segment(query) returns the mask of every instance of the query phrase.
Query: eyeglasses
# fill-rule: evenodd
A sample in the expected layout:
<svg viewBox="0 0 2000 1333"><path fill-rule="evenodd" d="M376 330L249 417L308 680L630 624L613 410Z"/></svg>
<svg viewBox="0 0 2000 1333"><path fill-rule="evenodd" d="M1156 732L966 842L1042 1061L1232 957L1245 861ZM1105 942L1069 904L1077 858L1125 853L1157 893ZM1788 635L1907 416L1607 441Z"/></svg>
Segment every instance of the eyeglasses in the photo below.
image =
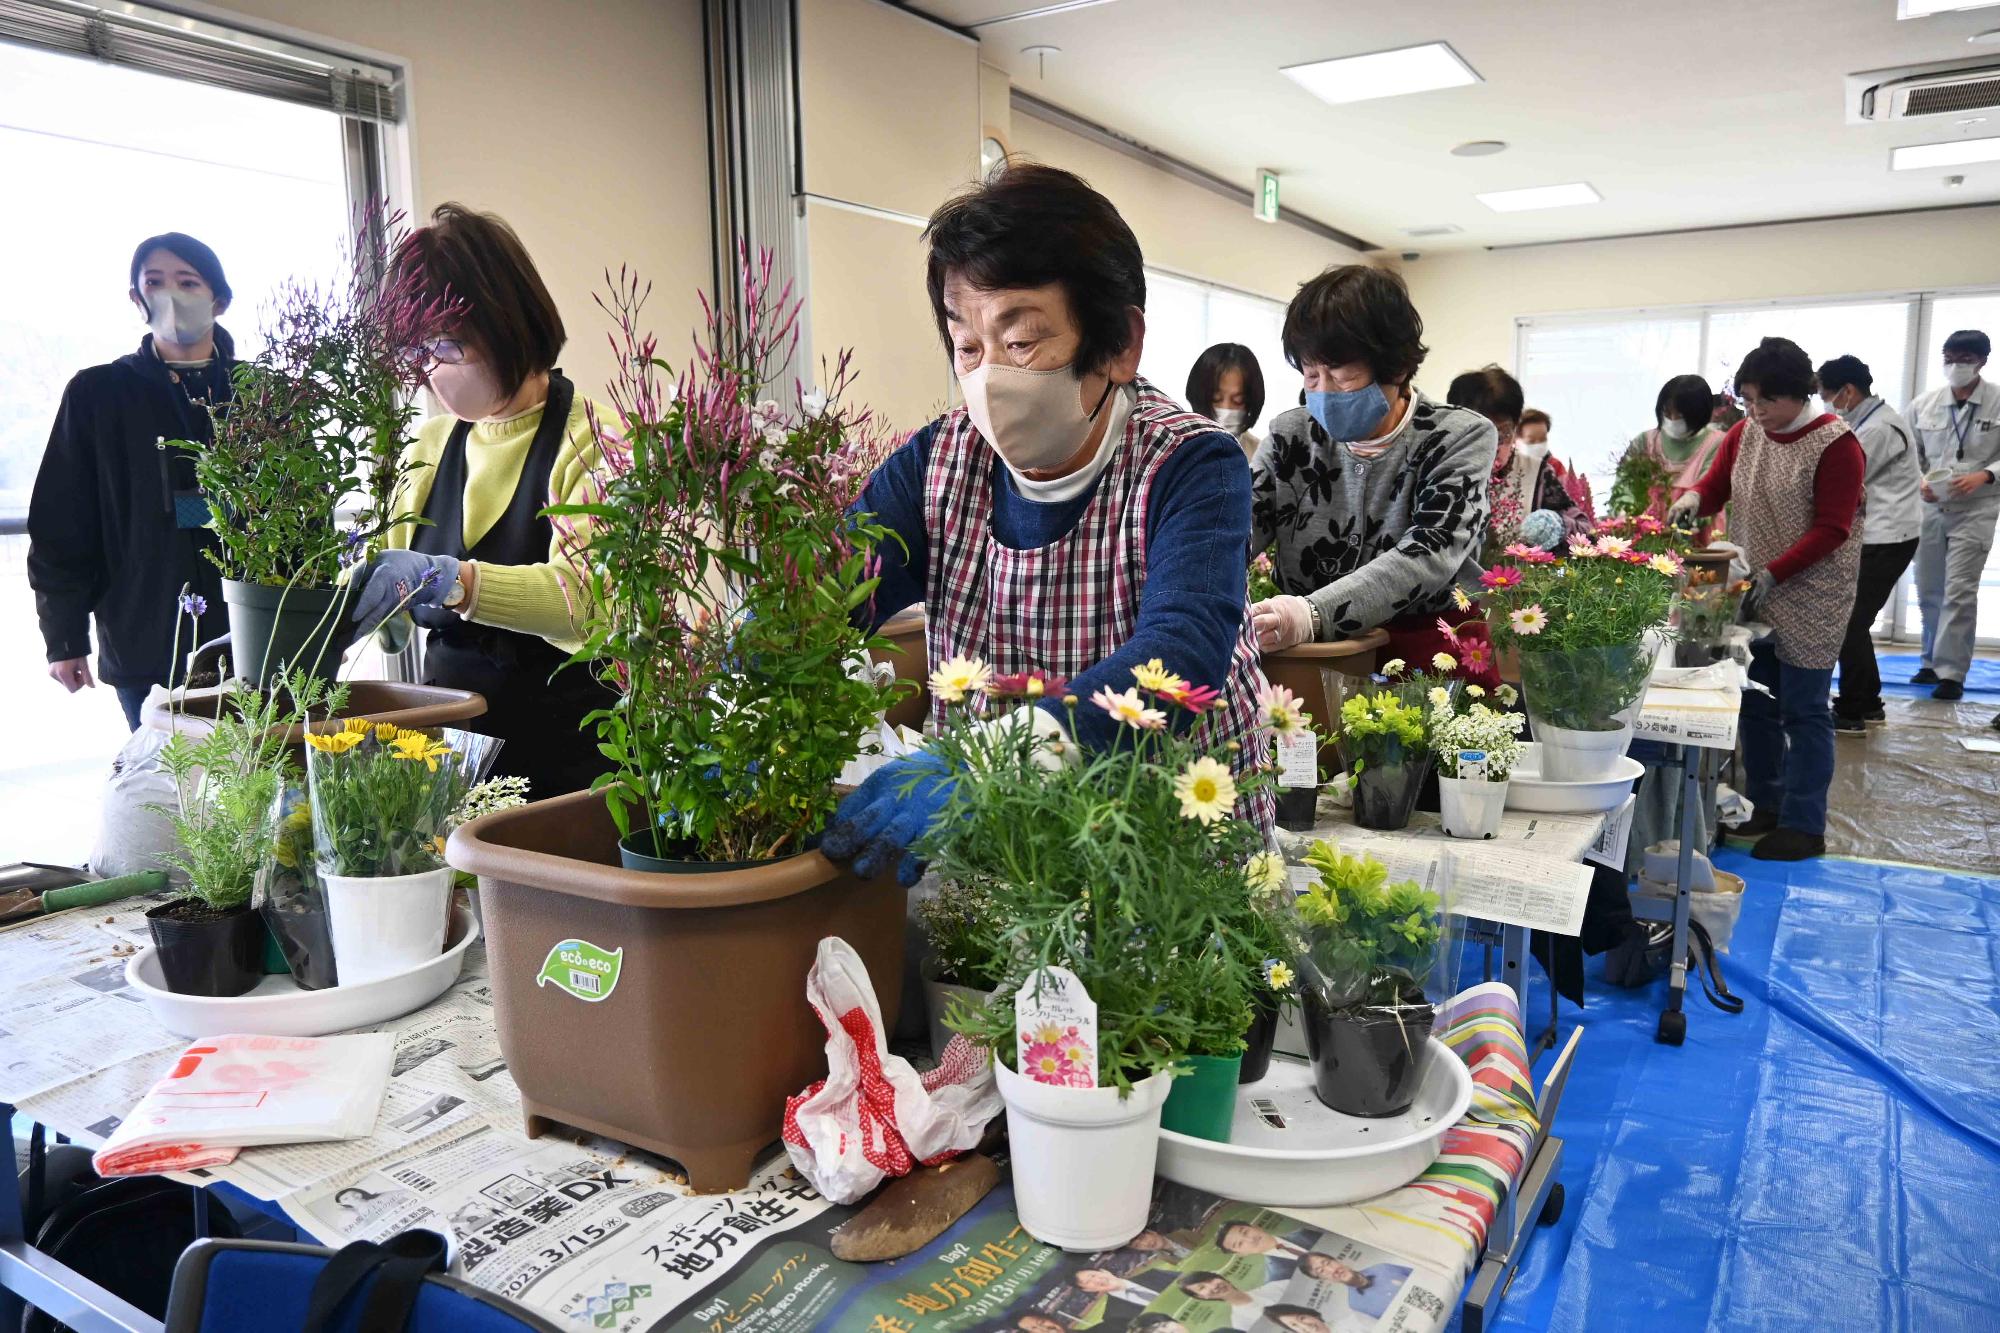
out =
<svg viewBox="0 0 2000 1333"><path fill-rule="evenodd" d="M466 358L463 344L455 339L441 338L427 341L410 350L409 360L420 369L426 369L441 364L462 364Z"/></svg>

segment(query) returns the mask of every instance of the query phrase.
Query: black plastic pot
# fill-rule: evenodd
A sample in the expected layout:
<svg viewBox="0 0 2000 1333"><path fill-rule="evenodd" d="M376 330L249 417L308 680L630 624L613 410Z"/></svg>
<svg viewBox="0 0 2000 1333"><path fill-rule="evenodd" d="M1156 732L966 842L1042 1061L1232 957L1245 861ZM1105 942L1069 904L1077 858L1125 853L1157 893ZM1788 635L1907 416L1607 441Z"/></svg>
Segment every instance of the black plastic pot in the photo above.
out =
<svg viewBox="0 0 2000 1333"><path fill-rule="evenodd" d="M802 853L795 853L765 860L721 862L708 861L677 855L662 857L652 854L653 840L642 828L620 839L618 845L620 864L624 869L667 874L709 874L742 870L782 863ZM669 843L666 849L670 852L681 850L681 845ZM685 849L691 853L694 849L690 844Z"/></svg>
<svg viewBox="0 0 2000 1333"><path fill-rule="evenodd" d="M217 997L238 996L252 989L264 976L263 955L264 925L256 912L246 904L220 911L208 907L196 898L181 898L148 910L146 914L167 988L174 993Z"/></svg>
<svg viewBox="0 0 2000 1333"><path fill-rule="evenodd" d="M1390 764L1365 764L1353 781L1353 812L1355 824L1363 828L1388 831L1406 828L1431 766L1429 759Z"/></svg>
<svg viewBox="0 0 2000 1333"><path fill-rule="evenodd" d="M1246 1048L1243 1053L1239 1082L1243 1084L1253 1083L1262 1079L1268 1071L1279 1022L1280 1008L1267 994L1259 999L1255 1007L1255 1018L1246 1035Z"/></svg>
<svg viewBox="0 0 2000 1333"><path fill-rule="evenodd" d="M231 664L234 673L265 687L285 669L306 668L313 677L331 682L337 675L343 653L352 641L351 588L289 587L223 581L223 596L227 607L231 644L237 659Z"/></svg>
<svg viewBox="0 0 2000 1333"><path fill-rule="evenodd" d="M1295 832L1309 832L1315 825L1319 788L1278 788L1276 795L1276 817L1279 827Z"/></svg>
<svg viewBox="0 0 2000 1333"><path fill-rule="evenodd" d="M1421 1084L1435 1011L1428 1003L1383 1007L1359 1006L1332 1011L1308 988L1304 1008L1305 1027L1317 1098L1330 1108L1343 1114L1372 1118L1398 1115L1409 1107Z"/></svg>
<svg viewBox="0 0 2000 1333"><path fill-rule="evenodd" d="M294 980L303 990L325 989L339 984L327 915L322 903L308 901L301 897L275 903L267 901L260 911L271 936L275 938Z"/></svg>

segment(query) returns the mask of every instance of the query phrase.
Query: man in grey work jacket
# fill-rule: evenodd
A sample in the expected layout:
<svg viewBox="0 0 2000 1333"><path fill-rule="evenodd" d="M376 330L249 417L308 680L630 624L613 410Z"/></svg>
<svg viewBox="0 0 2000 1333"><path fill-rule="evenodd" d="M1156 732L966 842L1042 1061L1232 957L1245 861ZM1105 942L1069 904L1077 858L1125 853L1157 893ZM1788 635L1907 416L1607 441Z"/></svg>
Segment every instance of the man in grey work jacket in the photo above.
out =
<svg viewBox="0 0 2000 1333"><path fill-rule="evenodd" d="M1972 658L1980 584L2000 512L2000 485L1996 485L1996 469L2000 469L2000 386L1981 378L1991 349L1987 333L1963 329L1947 337L1942 350L1947 384L1914 400L1906 414L1916 434L1924 480L1921 490L1925 514L1916 565L1916 583L1923 620L1922 668L1912 679L1912 684L1934 684L1933 699L1959 700Z"/></svg>

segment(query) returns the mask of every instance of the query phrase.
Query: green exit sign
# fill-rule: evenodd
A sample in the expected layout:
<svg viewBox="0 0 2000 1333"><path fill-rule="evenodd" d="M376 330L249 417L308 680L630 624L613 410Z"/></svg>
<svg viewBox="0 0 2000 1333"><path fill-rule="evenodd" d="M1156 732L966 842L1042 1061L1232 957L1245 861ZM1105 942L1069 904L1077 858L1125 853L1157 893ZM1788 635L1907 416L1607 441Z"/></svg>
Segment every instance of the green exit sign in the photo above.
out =
<svg viewBox="0 0 2000 1333"><path fill-rule="evenodd" d="M1261 221L1275 223L1279 216L1280 179L1276 172L1265 169L1258 172L1258 185L1253 204L1255 216Z"/></svg>

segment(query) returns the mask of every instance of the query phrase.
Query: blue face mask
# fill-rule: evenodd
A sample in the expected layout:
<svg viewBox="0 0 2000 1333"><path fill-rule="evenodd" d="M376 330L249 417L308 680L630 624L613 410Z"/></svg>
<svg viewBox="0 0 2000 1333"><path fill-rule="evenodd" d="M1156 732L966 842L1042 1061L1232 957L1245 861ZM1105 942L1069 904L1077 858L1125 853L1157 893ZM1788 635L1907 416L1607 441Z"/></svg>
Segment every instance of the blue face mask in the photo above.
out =
<svg viewBox="0 0 2000 1333"><path fill-rule="evenodd" d="M1371 438L1368 434L1389 412L1389 401L1379 385L1371 384L1358 390L1343 392L1309 392L1305 395L1307 410L1334 441L1345 442Z"/></svg>

